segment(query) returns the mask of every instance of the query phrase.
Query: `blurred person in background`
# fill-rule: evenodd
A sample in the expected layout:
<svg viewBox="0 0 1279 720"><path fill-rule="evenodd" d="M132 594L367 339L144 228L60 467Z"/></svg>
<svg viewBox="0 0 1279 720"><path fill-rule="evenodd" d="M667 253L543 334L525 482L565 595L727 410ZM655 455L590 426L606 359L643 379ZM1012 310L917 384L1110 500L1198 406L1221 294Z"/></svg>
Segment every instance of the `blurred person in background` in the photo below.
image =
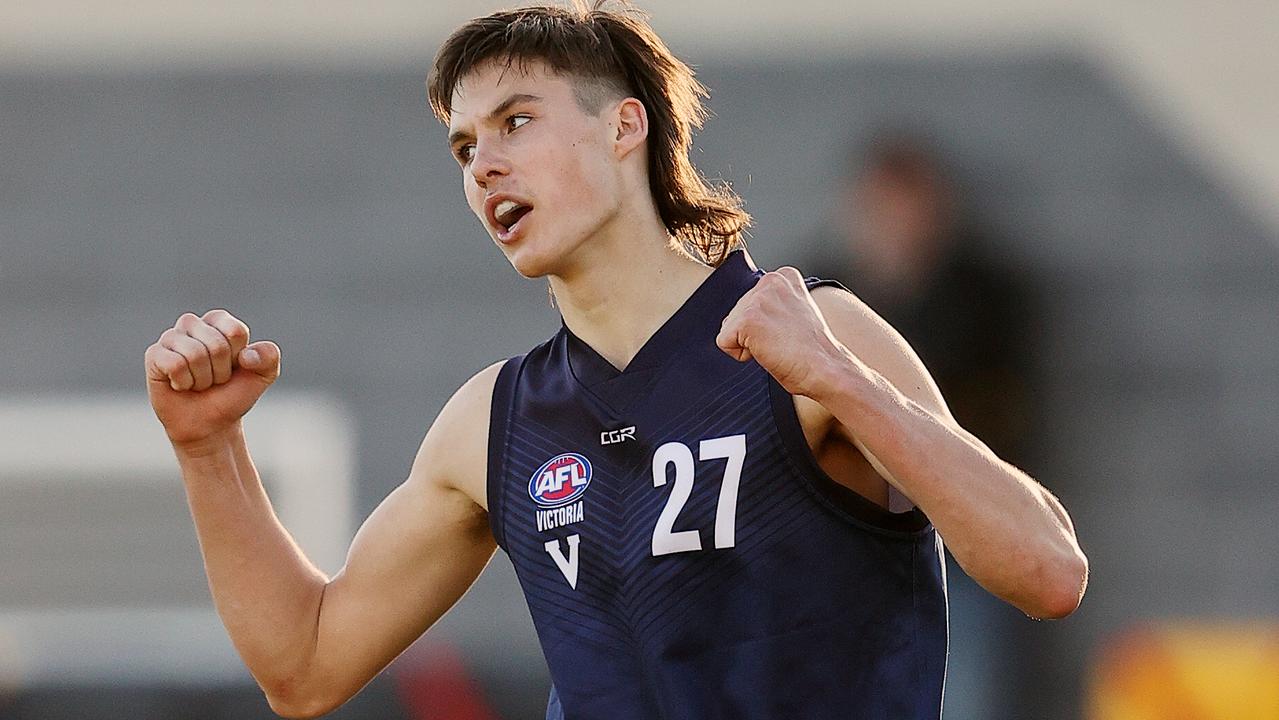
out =
<svg viewBox="0 0 1279 720"><path fill-rule="evenodd" d="M922 136L886 132L876 135L853 161L836 194L829 221L810 242L812 255L803 269L808 274L840 280L904 336L932 374L956 419L1004 458L1018 465L1026 462L1032 425L1033 355L1037 300L1033 281L1000 254L989 231L961 205L961 194L939 152Z"/></svg>
<svg viewBox="0 0 1279 720"><path fill-rule="evenodd" d="M807 243L812 249L804 272L841 281L903 335L931 373L957 421L1014 464L1025 464L1032 441L1034 384L1033 345L1037 324L1035 285L1025 272L1000 257L989 232L962 205L961 192L937 149L924 137L900 132L881 132L853 156L837 191L829 220ZM987 717L1016 691L1013 635L1018 618L953 565L949 580L952 622L951 666L948 676L948 707L958 718Z"/></svg>

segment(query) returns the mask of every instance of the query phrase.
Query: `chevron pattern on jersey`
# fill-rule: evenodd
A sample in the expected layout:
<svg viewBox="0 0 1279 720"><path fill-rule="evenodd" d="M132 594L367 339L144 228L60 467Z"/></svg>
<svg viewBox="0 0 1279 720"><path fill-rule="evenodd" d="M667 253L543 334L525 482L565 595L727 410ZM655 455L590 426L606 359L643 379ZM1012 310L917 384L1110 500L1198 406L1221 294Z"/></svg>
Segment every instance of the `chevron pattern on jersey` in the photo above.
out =
<svg viewBox="0 0 1279 720"><path fill-rule="evenodd" d="M791 409L778 410L776 382L755 362L737 363L714 346L719 320L754 280L740 260L723 265L637 354L634 367L616 371L565 331L503 370L501 421L491 449L491 519L521 582L557 691L548 717L642 719L773 718L937 718L945 663L945 602L939 551L931 526L917 532L879 532L839 511L828 495L832 481L817 474ZM587 460L557 479L548 469L569 455ZM567 498L564 512L547 522L547 498ZM816 672L795 673L812 658L820 661Z"/></svg>

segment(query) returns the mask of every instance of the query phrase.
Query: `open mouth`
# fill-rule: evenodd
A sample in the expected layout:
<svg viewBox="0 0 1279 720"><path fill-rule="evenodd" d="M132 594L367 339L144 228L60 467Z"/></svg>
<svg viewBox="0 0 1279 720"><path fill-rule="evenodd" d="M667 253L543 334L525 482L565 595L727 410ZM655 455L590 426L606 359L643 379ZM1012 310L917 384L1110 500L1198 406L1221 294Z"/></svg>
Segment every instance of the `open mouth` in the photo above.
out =
<svg viewBox="0 0 1279 720"><path fill-rule="evenodd" d="M513 236L521 221L533 208L529 205L522 204L512 200L503 200L494 208L493 218L497 227L499 238L505 240Z"/></svg>

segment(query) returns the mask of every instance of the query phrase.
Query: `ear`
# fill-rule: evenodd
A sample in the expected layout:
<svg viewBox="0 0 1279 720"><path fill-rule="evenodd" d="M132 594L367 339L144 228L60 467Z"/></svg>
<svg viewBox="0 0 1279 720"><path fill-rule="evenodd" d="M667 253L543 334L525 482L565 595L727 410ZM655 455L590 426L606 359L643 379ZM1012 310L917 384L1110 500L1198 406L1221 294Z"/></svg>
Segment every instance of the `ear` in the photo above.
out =
<svg viewBox="0 0 1279 720"><path fill-rule="evenodd" d="M614 150L619 159L624 158L644 143L648 134L648 121L646 109L638 99L632 97L621 100L616 110L616 136L614 140Z"/></svg>

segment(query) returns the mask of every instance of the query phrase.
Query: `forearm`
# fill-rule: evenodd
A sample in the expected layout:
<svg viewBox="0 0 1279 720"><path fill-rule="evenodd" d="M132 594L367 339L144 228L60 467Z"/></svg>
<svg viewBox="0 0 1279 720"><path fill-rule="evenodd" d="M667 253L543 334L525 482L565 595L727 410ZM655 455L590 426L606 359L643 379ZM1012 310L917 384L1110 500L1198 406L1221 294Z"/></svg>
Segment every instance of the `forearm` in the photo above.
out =
<svg viewBox="0 0 1279 720"><path fill-rule="evenodd" d="M1076 608L1086 583L1087 567L1067 512L1049 492L1023 472L998 458L988 447L966 431L907 397L876 371L870 369L849 353L831 368L817 400L842 423L891 476L900 489L926 513L961 566L986 589L1035 617L1061 617Z"/></svg>
<svg viewBox="0 0 1279 720"><path fill-rule="evenodd" d="M241 426L237 423L228 433L193 446L175 447L215 606L246 666L269 694L283 691L304 672L315 643L321 601L327 578L307 560L275 515L247 449Z"/></svg>

